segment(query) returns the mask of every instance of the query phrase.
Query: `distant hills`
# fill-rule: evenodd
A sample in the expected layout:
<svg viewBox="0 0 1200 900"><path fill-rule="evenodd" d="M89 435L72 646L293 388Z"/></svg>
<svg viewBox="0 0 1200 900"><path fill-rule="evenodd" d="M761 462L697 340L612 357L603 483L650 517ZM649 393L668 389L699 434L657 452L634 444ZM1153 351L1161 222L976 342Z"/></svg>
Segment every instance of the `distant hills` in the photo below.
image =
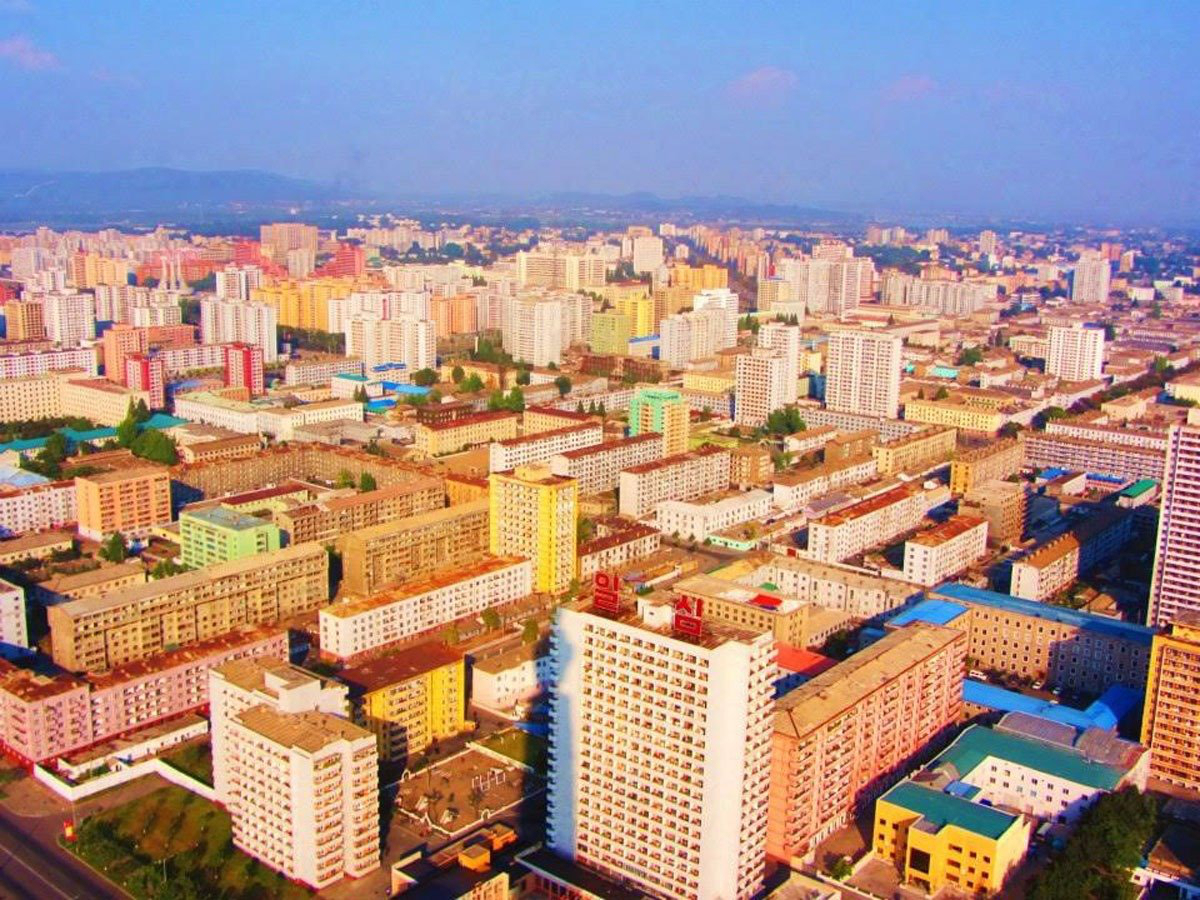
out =
<svg viewBox="0 0 1200 900"><path fill-rule="evenodd" d="M332 186L258 170L190 171L167 168L142 168L103 172L76 172L27 170L0 171L0 224L60 220L88 222L106 218L151 224L159 220L190 222L228 215L295 207L328 206L336 201L352 199L351 193Z"/></svg>

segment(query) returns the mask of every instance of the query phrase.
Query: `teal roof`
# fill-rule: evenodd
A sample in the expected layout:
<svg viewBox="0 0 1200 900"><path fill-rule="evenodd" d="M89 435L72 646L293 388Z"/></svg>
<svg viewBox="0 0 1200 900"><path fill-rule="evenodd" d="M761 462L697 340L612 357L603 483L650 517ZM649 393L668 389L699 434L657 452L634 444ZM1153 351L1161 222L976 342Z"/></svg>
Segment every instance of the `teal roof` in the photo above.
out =
<svg viewBox="0 0 1200 900"><path fill-rule="evenodd" d="M216 506L193 511L184 511L181 516L209 523L214 526L238 531L251 530L270 526L271 523L259 518L228 507Z"/></svg>
<svg viewBox="0 0 1200 900"><path fill-rule="evenodd" d="M57 430L74 444L104 440L115 437L117 432L114 427L104 427L83 431L76 430L68 427L64 427ZM159 412L152 415L150 419L139 425L139 430L151 429L162 430L187 424L188 420ZM47 443L47 437L16 440L5 444L0 444L0 452L11 450L22 452L41 449Z"/></svg>
<svg viewBox="0 0 1200 900"><path fill-rule="evenodd" d="M1156 486L1157 482L1152 479L1145 478L1134 482L1122 490L1118 495L1123 497L1135 498L1142 495Z"/></svg>
<svg viewBox="0 0 1200 900"><path fill-rule="evenodd" d="M1089 760L1078 751L1038 740L980 726L969 726L934 762L934 767L948 763L954 766L959 778L965 777L989 757L1000 759L1079 784L1101 790L1114 790L1120 783L1122 772L1118 769Z"/></svg>
<svg viewBox="0 0 1200 900"><path fill-rule="evenodd" d="M953 825L972 833L979 834L995 840L1003 836L1018 818L991 807L985 806L905 780L879 798L920 815L938 830L948 825Z"/></svg>

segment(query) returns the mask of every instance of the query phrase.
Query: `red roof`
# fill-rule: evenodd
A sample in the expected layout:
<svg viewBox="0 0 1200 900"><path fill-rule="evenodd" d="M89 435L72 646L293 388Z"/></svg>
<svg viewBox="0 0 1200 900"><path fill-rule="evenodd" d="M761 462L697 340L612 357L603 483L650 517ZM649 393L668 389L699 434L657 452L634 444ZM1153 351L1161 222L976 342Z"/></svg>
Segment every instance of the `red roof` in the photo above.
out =
<svg viewBox="0 0 1200 900"><path fill-rule="evenodd" d="M778 664L782 669L812 678L837 664L837 660L811 650L777 642Z"/></svg>

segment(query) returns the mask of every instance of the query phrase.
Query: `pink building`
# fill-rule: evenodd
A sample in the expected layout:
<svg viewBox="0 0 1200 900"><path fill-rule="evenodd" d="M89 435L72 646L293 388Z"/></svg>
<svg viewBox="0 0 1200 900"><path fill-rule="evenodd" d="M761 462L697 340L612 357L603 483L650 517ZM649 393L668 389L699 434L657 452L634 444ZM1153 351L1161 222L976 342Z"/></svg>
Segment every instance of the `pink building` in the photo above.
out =
<svg viewBox="0 0 1200 900"><path fill-rule="evenodd" d="M135 390L144 390L150 394L150 409L164 409L166 405L165 387L166 383L166 372L163 360L157 355L137 353L125 356L125 384Z"/></svg>
<svg viewBox="0 0 1200 900"><path fill-rule="evenodd" d="M0 660L0 750L26 765L48 760L207 706L208 669L244 657L272 656L286 659L288 651L287 631L262 626L236 631L149 658L128 663L103 674L80 677L69 675L43 676Z"/></svg>

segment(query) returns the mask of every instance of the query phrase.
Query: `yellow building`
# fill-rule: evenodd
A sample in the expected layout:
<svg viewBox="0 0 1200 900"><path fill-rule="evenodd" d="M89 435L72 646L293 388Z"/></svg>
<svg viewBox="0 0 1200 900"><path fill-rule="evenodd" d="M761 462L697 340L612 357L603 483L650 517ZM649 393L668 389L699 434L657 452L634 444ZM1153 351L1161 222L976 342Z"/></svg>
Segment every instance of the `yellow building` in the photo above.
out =
<svg viewBox="0 0 1200 900"><path fill-rule="evenodd" d="M414 449L429 457L458 452L471 446L516 438L519 413L503 411L488 411L441 423L419 424L413 426L414 440Z"/></svg>
<svg viewBox="0 0 1200 900"><path fill-rule="evenodd" d="M427 643L398 651L340 672L338 678L349 686L354 721L376 735L380 758L387 761L407 761L411 756L424 752L433 742L457 735L470 727L466 715L466 682L464 657L439 643Z"/></svg>
<svg viewBox="0 0 1200 900"><path fill-rule="evenodd" d="M615 307L617 312L628 317L630 321L631 337L643 337L655 333L656 324L654 300L646 296L627 296L619 298L615 301Z"/></svg>
<svg viewBox="0 0 1200 900"><path fill-rule="evenodd" d="M876 461L877 471L880 475L890 475L900 472L918 473L948 460L955 450L957 433L954 428L932 427L871 447Z"/></svg>
<svg viewBox="0 0 1200 900"><path fill-rule="evenodd" d="M968 893L993 893L1000 890L1008 874L1020 863L1028 847L1031 825L1027 819L910 781L904 781L891 789L876 802L873 832L873 848L876 856L895 865L903 880L932 895L947 886Z"/></svg>
<svg viewBox="0 0 1200 900"><path fill-rule="evenodd" d="M1200 733L1195 726L1200 720L1200 613L1188 611L1179 614L1164 633L1156 634L1153 639L1143 717L1142 742L1151 752L1151 775L1191 791L1200 791Z"/></svg>
<svg viewBox="0 0 1200 900"><path fill-rule="evenodd" d="M1024 462L1023 446L1015 437L989 443L983 446L959 452L951 463L949 487L952 493L965 495L978 485L990 480L1003 480L1020 471Z"/></svg>
<svg viewBox="0 0 1200 900"><path fill-rule="evenodd" d="M685 264L676 264L670 268L670 281L672 285L697 292L708 289L728 288L728 270L722 266L711 264L705 264L698 266L693 266Z"/></svg>
<svg viewBox="0 0 1200 900"><path fill-rule="evenodd" d="M710 393L723 393L735 389L735 376L728 372L685 372L683 379L683 389L687 391L700 391Z"/></svg>
<svg viewBox="0 0 1200 900"><path fill-rule="evenodd" d="M914 398L907 400L904 405L904 419L912 422L946 426L962 430L990 434L996 434L1007 420L1001 411L970 405L952 396L942 400L933 400Z"/></svg>
<svg viewBox="0 0 1200 900"><path fill-rule="evenodd" d="M256 288L251 291L251 301L270 304L278 310L278 325L329 331L328 304L330 300L346 297L355 290L365 287L366 283L361 279L342 277L327 277L301 281L286 280Z"/></svg>
<svg viewBox="0 0 1200 900"><path fill-rule="evenodd" d="M1200 375L1192 374L1174 378L1166 384L1167 393L1173 398L1200 404Z"/></svg>
<svg viewBox="0 0 1200 900"><path fill-rule="evenodd" d="M532 561L534 569L533 590L554 594L565 592L576 577L576 531L578 500L578 484L575 478L555 476L546 465L519 466L512 473L493 473L490 477L489 501L490 553L500 556L521 556Z"/></svg>
<svg viewBox="0 0 1200 900"><path fill-rule="evenodd" d="M589 345L594 353L609 355L627 355L629 339L632 335L632 318L624 313L611 311L593 314Z"/></svg>
<svg viewBox="0 0 1200 900"><path fill-rule="evenodd" d="M142 466L82 476L75 478L78 529L81 536L94 540L100 540L119 531L126 539L147 537L154 525L171 521L170 474L168 467L147 464Z"/></svg>

